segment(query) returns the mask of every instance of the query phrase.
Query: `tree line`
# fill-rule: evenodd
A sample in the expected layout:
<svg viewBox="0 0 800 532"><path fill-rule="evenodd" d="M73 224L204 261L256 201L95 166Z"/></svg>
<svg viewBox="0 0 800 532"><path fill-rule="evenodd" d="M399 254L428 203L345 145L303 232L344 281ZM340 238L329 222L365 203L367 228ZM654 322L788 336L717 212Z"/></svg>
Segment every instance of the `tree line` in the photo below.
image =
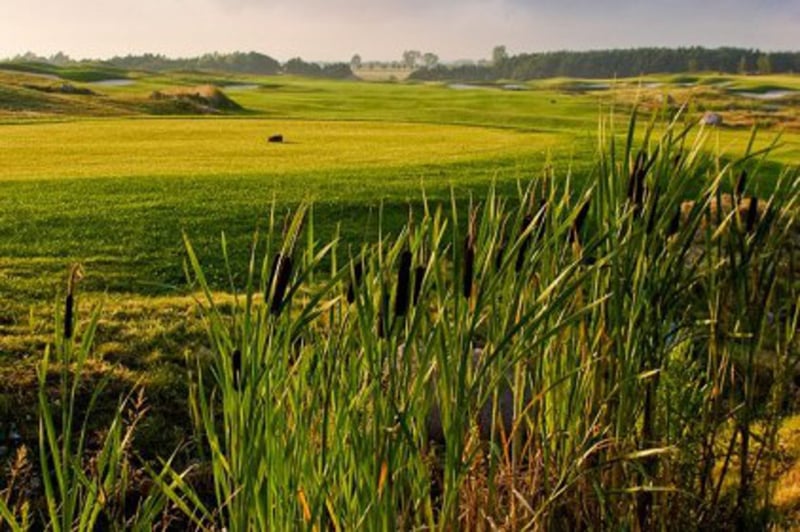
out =
<svg viewBox="0 0 800 532"><path fill-rule="evenodd" d="M496 46L492 53L492 61L476 64L446 65L438 64L428 68L420 68L411 75L411 79L426 80L454 80L487 81L502 79L522 80L561 77L604 78L637 76L646 74L712 71L729 74L760 74L800 72L800 52L763 52L759 50L729 47L710 49L701 47L616 49L588 51L562 51L509 55L504 46Z"/></svg>
<svg viewBox="0 0 800 532"><path fill-rule="evenodd" d="M45 63L61 67L84 65L88 64L108 66L128 70L137 70L157 72L170 71L213 71L240 74L273 75L282 73L315 77L322 77L343 79L353 77L349 63L327 63L323 64L305 61L298 57L289 60L283 64L268 55L252 51L248 52L218 53L214 52L195 57L183 58L171 58L161 54L148 53L136 55L116 56L106 60L98 61L74 60L62 52L47 57L39 56L30 52L14 57L11 61Z"/></svg>

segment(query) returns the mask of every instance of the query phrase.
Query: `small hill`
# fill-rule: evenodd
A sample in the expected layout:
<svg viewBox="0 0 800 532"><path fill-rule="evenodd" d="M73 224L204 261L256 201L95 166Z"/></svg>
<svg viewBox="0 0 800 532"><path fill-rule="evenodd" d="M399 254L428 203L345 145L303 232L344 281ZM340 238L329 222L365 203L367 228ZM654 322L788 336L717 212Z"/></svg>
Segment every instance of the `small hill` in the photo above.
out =
<svg viewBox="0 0 800 532"><path fill-rule="evenodd" d="M150 100L156 103L154 112L162 111L195 114L215 114L228 111L239 111L243 108L217 87L212 85L202 85L194 87L185 87L154 91L150 96Z"/></svg>

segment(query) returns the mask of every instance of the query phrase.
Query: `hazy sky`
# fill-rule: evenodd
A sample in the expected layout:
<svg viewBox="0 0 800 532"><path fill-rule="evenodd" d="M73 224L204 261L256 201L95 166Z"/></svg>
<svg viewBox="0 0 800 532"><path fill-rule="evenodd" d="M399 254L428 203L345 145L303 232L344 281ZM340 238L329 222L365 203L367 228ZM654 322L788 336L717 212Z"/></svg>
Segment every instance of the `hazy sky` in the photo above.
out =
<svg viewBox="0 0 800 532"><path fill-rule="evenodd" d="M0 58L30 51L48 55L60 50L77 58L148 52L184 57L210 51L257 50L282 60L298 55L308 60L348 60L357 51L365 59L399 59L405 48L436 52L444 60L488 57L493 46L504 43L511 53L558 49L583 49L653 45L661 46L696 45L712 46L731 45L775 50L800 49L800 0L0 0Z"/></svg>

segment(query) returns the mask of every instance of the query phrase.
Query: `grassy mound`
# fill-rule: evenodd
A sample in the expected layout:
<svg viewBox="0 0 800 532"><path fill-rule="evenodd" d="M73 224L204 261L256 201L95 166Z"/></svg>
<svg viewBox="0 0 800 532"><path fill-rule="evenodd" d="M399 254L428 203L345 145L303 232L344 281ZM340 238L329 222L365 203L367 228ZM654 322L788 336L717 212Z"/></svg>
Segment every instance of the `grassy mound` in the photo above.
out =
<svg viewBox="0 0 800 532"><path fill-rule="evenodd" d="M230 98L218 87L211 85L203 85L190 88L178 88L155 91L150 95L150 99L159 103L154 110L168 112L175 114L193 113L200 114L214 114L242 110L242 107Z"/></svg>

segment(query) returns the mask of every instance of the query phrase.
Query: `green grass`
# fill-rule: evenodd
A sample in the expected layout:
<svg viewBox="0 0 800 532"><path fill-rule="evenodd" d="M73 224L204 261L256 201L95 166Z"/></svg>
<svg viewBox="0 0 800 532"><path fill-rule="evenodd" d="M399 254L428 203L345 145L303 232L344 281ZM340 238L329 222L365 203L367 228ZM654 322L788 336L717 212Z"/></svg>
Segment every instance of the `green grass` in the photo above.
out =
<svg viewBox="0 0 800 532"><path fill-rule="evenodd" d="M60 274L72 260L85 263L92 289L145 294L168 293L184 284L179 255L181 230L185 230L207 250L212 278L222 267L214 253L224 230L237 260L243 260L250 232L259 224L273 198L282 206L313 198L321 236L332 236L339 222L345 242L356 243L376 236L377 208L384 201L388 227L397 228L406 217L407 203L417 203L423 188L434 198L447 199L451 186L460 201L486 190L494 182L502 191L514 191L517 180L540 175L548 164L563 173L588 169L596 151L597 120L615 105L619 121L634 100L638 80L620 80L612 92L575 93L558 89L576 80L546 80L529 83L531 91L453 90L442 84L409 84L314 80L286 76L258 77L179 72L167 74L108 72L110 78L128 77L135 83L121 87L86 84L97 96L47 94L24 88L23 83L45 83L22 73L0 75L0 135L0 293L8 294L0 305L0 316L18 322L37 298L51 295ZM257 84L257 88L228 92L246 111L227 117L148 117L149 93L178 85L189 86L207 82ZM722 129L707 146L723 155L740 152L747 146L747 129ZM773 163L794 164L800 159L800 134L789 129L772 156ZM738 84L764 83L796 86L797 76L775 76L762 79L732 76ZM280 131L290 143L268 146L264 138ZM771 142L778 128L760 133L757 148ZM779 171L775 165L762 171L767 188ZM650 76L647 81L675 82L668 76Z"/></svg>

